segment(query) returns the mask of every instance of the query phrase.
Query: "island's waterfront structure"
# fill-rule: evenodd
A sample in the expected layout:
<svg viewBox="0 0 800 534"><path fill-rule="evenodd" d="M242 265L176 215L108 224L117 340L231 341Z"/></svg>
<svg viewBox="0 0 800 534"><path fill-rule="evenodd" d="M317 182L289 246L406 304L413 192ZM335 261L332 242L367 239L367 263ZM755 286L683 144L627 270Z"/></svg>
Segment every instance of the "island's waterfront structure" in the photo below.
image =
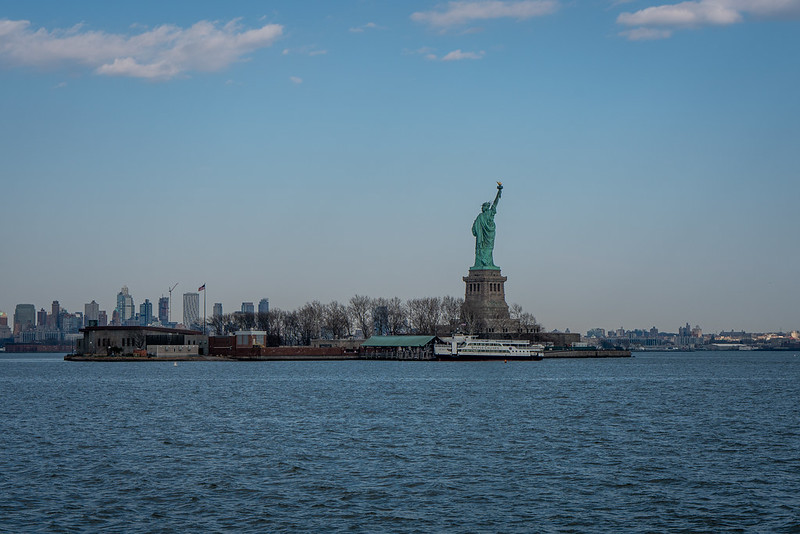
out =
<svg viewBox="0 0 800 534"><path fill-rule="evenodd" d="M197 331L157 327L135 326L91 326L80 330L84 336L76 341L75 353L79 356L98 357L164 357L169 358L195 356L201 356L208 353L208 337Z"/></svg>

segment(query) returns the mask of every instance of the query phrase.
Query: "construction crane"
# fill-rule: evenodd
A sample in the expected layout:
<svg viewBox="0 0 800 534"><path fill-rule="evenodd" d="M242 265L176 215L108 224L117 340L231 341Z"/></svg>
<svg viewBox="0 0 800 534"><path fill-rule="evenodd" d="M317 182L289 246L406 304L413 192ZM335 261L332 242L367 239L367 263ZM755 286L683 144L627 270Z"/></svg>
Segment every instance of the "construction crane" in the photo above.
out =
<svg viewBox="0 0 800 534"><path fill-rule="evenodd" d="M171 322L171 312L172 308L171 303L171 296L172 292L178 284L179 283L176 283L168 290L169 294L169 303L168 318L168 322L172 323Z"/></svg>

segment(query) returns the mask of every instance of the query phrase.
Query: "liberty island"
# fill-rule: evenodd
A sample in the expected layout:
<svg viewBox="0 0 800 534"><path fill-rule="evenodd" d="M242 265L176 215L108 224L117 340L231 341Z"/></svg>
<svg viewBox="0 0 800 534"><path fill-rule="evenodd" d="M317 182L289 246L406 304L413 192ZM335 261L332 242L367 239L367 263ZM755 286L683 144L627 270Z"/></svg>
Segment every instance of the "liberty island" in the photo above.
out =
<svg viewBox="0 0 800 534"><path fill-rule="evenodd" d="M153 325L89 325L81 330L82 336L76 340L75 353L66 357L70 360L108 361L144 361L229 359L233 360L378 359L402 359L433 360L446 355L435 347L452 346L450 357L460 353L470 357L538 359L542 357L615 357L630 356L630 352L621 350L571 350L572 344L581 341L578 333L543 332L531 314L522 314L520 306L512 317L505 296L505 277L493 259L497 230L495 219L504 184L498 181L494 202L484 202L472 225L472 233L475 239L475 261L464 278L465 294L463 301L451 297L414 299L404 307L395 302L395 308L408 314L403 318L393 317L393 329L389 330L388 306L377 306L371 312L373 326L366 319L370 299L353 298L349 310L338 304L324 313L320 306L303 307L303 314L294 316L295 323L309 329L317 321L317 331L302 330L303 338L293 343L283 343L282 336L288 335L286 324L274 328L273 317L262 313L250 323L240 322L232 328L215 318L212 327L214 336L191 328L169 328ZM348 313L357 316L360 308L361 336L351 334ZM326 322L324 331L321 324L322 317ZM444 300L449 304L445 315ZM550 349L542 356L545 346ZM339 323L331 322L338 316Z"/></svg>

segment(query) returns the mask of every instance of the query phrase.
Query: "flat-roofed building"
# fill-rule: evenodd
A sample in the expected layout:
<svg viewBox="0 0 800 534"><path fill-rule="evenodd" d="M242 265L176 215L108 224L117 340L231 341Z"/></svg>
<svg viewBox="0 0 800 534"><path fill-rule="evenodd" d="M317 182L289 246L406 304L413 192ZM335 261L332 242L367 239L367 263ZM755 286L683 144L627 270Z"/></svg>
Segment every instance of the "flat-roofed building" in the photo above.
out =
<svg viewBox="0 0 800 534"><path fill-rule="evenodd" d="M32 329L35 327L36 315L36 307L32 304L18 304L15 309L14 318L14 333L16 334L25 330Z"/></svg>
<svg viewBox="0 0 800 534"><path fill-rule="evenodd" d="M160 323L165 324L169 322L169 298L163 296L159 298L158 305L158 319Z"/></svg>
<svg viewBox="0 0 800 534"><path fill-rule="evenodd" d="M83 326L92 326L92 321L95 321L94 325L97 326L97 322L99 319L99 304L94 300L91 301L93 302L84 304L84 319L86 324Z"/></svg>
<svg viewBox="0 0 800 534"><path fill-rule="evenodd" d="M87 356L139 356L178 355L197 354L202 355L207 354L208 346L208 338L201 333L190 330L143 326L103 326L82 328L83 338L76 341L76 354ZM167 350L163 347L174 347Z"/></svg>

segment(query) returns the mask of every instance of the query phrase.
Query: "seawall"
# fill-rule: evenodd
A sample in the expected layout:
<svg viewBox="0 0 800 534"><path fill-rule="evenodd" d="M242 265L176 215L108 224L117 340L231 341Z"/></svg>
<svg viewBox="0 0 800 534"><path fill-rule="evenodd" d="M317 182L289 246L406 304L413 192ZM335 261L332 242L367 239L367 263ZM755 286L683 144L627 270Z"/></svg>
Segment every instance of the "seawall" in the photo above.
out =
<svg viewBox="0 0 800 534"><path fill-rule="evenodd" d="M430 361L435 359L432 354L411 354L391 352L382 353L359 353L345 352L340 349L301 347L273 347L265 354L213 355L180 355L164 357L134 356L103 356L77 355L71 354L64 357L65 361L99 362L136 362L205 361L334 361L357 360L407 360ZM543 359L568 358L622 358L631 357L631 352L623 350L558 350L554 351L544 351ZM451 359L455 361L470 361L467 359Z"/></svg>
<svg viewBox="0 0 800 534"><path fill-rule="evenodd" d="M630 351L624 350L556 350L554 351L545 351L543 354L544 359L553 358L626 358L632 356Z"/></svg>

